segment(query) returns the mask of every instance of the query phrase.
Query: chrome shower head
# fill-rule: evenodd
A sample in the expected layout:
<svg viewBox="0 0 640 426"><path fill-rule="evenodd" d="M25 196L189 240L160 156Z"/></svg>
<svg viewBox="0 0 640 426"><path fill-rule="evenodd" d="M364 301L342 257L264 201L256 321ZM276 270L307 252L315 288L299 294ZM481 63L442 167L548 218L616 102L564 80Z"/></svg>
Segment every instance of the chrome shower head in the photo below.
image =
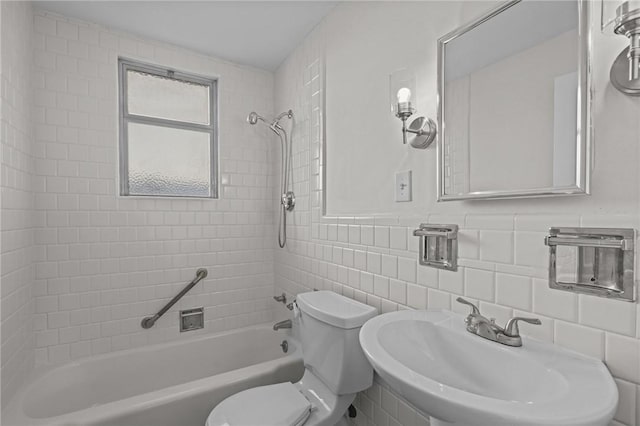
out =
<svg viewBox="0 0 640 426"><path fill-rule="evenodd" d="M279 132L281 128L278 124L277 122L269 123L266 119L255 112L251 112L247 117L247 122L252 125L256 125L259 120L263 122L268 125L269 128L274 132L279 135L280 134Z"/></svg>
<svg viewBox="0 0 640 426"><path fill-rule="evenodd" d="M259 115L255 112L251 112L247 117L247 123L251 124L255 124L259 121L258 120Z"/></svg>
<svg viewBox="0 0 640 426"><path fill-rule="evenodd" d="M252 125L255 125L258 121L259 120L265 121L264 118L259 115L255 112L251 112L248 116L247 118L247 122Z"/></svg>

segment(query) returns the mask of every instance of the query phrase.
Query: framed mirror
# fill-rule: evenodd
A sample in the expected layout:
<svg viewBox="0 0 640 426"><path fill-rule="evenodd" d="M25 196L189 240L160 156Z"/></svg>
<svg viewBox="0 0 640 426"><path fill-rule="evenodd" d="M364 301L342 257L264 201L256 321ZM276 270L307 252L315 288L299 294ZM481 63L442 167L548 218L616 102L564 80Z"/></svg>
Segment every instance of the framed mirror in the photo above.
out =
<svg viewBox="0 0 640 426"><path fill-rule="evenodd" d="M589 1L548 1L520 0L503 4L474 21L447 34L438 41L438 120L440 135L438 142L438 201L589 194L590 151L591 147Z"/></svg>

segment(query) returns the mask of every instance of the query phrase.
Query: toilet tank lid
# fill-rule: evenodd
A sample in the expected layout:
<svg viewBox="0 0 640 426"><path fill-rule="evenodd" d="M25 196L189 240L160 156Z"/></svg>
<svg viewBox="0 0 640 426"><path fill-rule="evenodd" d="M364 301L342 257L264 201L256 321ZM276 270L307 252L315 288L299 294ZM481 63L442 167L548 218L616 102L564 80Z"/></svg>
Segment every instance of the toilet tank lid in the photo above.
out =
<svg viewBox="0 0 640 426"><path fill-rule="evenodd" d="M360 327L369 319L376 316L377 312L375 308L338 294L331 291L315 291L299 294L297 297L297 303L301 311L319 320L339 328L347 329L351 329Z"/></svg>

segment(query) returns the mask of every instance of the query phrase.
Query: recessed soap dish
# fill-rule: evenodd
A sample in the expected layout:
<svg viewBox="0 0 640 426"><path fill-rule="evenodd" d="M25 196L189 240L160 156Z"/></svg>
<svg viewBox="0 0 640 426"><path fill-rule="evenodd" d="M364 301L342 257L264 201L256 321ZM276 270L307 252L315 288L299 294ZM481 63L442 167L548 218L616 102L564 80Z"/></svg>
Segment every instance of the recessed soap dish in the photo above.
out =
<svg viewBox="0 0 640 426"><path fill-rule="evenodd" d="M554 228L549 229L549 234L545 239L545 243L549 248L549 287L557 289L628 301L635 301L634 264L634 252L635 230L628 228ZM568 281L561 281L559 269L569 268L572 279ZM558 254L561 247L568 252L563 255Z"/></svg>
<svg viewBox="0 0 640 426"><path fill-rule="evenodd" d="M185 310L180 310L180 332L193 331L193 330L202 329L204 326L204 307L196 308Z"/></svg>
<svg viewBox="0 0 640 426"><path fill-rule="evenodd" d="M414 230L413 235L420 237L419 250L419 264L452 271L457 271L457 259L458 255L457 244L457 240L458 226L453 224L439 225L422 223L418 229Z"/></svg>

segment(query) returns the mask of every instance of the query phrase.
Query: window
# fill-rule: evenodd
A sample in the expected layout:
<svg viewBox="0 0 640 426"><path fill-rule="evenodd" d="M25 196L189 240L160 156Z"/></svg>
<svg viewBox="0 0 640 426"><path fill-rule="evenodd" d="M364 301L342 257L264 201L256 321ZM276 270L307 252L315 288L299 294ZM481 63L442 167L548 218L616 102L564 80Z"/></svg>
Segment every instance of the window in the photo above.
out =
<svg viewBox="0 0 640 426"><path fill-rule="evenodd" d="M120 194L126 196L217 197L216 108L217 104L216 81L179 72L120 59L119 63L120 105Z"/></svg>

